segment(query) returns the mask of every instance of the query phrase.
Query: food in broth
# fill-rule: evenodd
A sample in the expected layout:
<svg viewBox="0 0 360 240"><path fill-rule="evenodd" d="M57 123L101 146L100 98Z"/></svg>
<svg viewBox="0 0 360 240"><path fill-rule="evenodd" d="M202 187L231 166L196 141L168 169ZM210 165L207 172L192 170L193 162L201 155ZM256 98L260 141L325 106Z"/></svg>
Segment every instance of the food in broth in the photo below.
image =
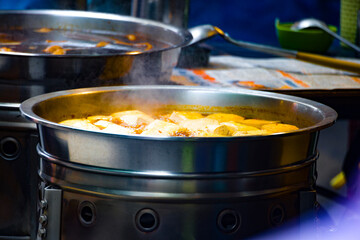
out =
<svg viewBox="0 0 360 240"><path fill-rule="evenodd" d="M170 113L156 115L152 116L141 111L137 110L129 110L114 113L110 115L95 115L80 119L70 119L59 122L64 125L87 130L119 134L134 134L152 136L172 136L195 137L220 137L239 136L262 135L268 135L276 133L290 132L300 129L296 126L287 124L274 120L252 119L246 119L243 117L235 114L225 113L203 114L198 112L186 111L174 111Z"/></svg>

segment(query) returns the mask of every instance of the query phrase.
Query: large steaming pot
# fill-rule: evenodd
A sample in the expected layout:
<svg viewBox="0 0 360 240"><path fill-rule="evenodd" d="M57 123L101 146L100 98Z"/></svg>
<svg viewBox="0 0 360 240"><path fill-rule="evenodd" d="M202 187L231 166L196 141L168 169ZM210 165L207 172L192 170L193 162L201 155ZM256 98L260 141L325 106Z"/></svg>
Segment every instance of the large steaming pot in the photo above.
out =
<svg viewBox="0 0 360 240"><path fill-rule="evenodd" d="M126 84L151 84L168 83L173 69L177 63L181 48L188 44L193 37L189 31L155 21L120 15L82 11L58 10L8 10L0 12L0 30L5 33L12 29L23 29L26 33L20 44L32 46L44 45L45 41L34 36L34 30L43 28L67 30L66 36L60 35L55 39L50 35L48 40L65 40L67 44L86 49L77 53L61 55L53 55L47 54L40 50L35 52L0 52L0 79L5 80L12 85L37 85L44 88L46 92L71 88L103 86ZM84 38L68 37L74 32L93 38L104 39L104 33L115 38L123 37L129 34L140 36L155 47L147 51L134 53L134 51L114 49L107 51L103 48L95 51ZM163 44L156 47L155 42L160 42Z"/></svg>
<svg viewBox="0 0 360 240"><path fill-rule="evenodd" d="M81 89L51 93L35 97L23 102L20 108L24 116L37 123L40 139L38 150L41 158L40 176L49 187L44 189L44 201L50 199L49 207L42 212L49 222L40 226L41 232L58 235L63 239L129 238L138 239L215 239L238 239L279 225L292 219L296 226L299 222L301 213L312 208L315 202L314 191L318 136L320 130L333 124L337 115L331 108L309 100L271 93L246 90L159 86L149 87L110 87ZM55 123L71 117L79 117L95 114L107 114L129 108L150 111L162 109L197 110L208 112L219 111L237 113L245 116L279 120L300 126L300 130L296 132L266 136L210 138L152 137L109 134L76 129ZM55 192L61 197L50 197Z"/></svg>

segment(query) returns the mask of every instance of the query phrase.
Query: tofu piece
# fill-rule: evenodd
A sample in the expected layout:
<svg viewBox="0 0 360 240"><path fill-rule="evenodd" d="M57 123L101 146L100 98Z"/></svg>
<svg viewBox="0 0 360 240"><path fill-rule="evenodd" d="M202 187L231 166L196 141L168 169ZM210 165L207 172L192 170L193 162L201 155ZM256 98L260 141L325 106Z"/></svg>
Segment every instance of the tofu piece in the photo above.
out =
<svg viewBox="0 0 360 240"><path fill-rule="evenodd" d="M145 126L149 124L155 120L150 116L140 111L136 110L130 110L128 111L123 111L115 113L111 115L111 121L114 123L128 127L136 128L140 128Z"/></svg>
<svg viewBox="0 0 360 240"><path fill-rule="evenodd" d="M192 136L208 137L213 136L231 136L231 132L228 127L224 125L220 125L218 121L214 119L208 118L201 118L199 119L185 120L180 123L179 125L184 128L188 129Z"/></svg>
<svg viewBox="0 0 360 240"><path fill-rule="evenodd" d="M280 122L278 121L273 121L257 119L247 119L240 121L240 123L251 126L255 127L260 129L261 127L262 126L268 124L272 124Z"/></svg>
<svg viewBox="0 0 360 240"><path fill-rule="evenodd" d="M98 127L98 128L102 130L103 129L107 128L110 123L115 124L109 121L104 120L100 120L95 122L92 124Z"/></svg>
<svg viewBox="0 0 360 240"><path fill-rule="evenodd" d="M228 127L224 125L216 124L218 125L207 125L204 131L200 131L199 136L206 137L218 137L231 136L232 134L232 133Z"/></svg>
<svg viewBox="0 0 360 240"><path fill-rule="evenodd" d="M189 111L190 112L184 111L173 111L169 118L169 119L175 123L179 123L186 120L197 119L203 118L203 115L201 113L197 112L193 112Z"/></svg>
<svg viewBox="0 0 360 240"><path fill-rule="evenodd" d="M147 126L145 128L141 135L163 136L182 136L182 133L186 135L186 131L178 125L176 124L160 120L155 120Z"/></svg>
<svg viewBox="0 0 360 240"><path fill-rule="evenodd" d="M241 131L234 132L232 136L258 136L262 135L260 136L268 135L272 134L272 133L266 130L259 129L257 130Z"/></svg>
<svg viewBox="0 0 360 240"><path fill-rule="evenodd" d="M287 124L277 123L273 123L275 124L267 124L262 126L261 129L264 130L274 133L284 132L288 132L298 130L299 128L293 125Z"/></svg>
<svg viewBox="0 0 360 240"><path fill-rule="evenodd" d="M216 114L211 114L206 117L209 118L217 120L219 123L232 121L235 122L239 122L245 119L244 118L244 117L234 114L220 113L214 113Z"/></svg>
<svg viewBox="0 0 360 240"><path fill-rule="evenodd" d="M85 119L68 119L70 120L65 120L60 122L59 124L64 124L62 125L70 126L76 128L78 128L86 130L100 130L99 128L92 124L89 120Z"/></svg>
<svg viewBox="0 0 360 240"><path fill-rule="evenodd" d="M124 127L114 123L110 122L107 122L102 120L95 123L100 125L103 127L102 131L107 133L122 134L127 134L125 135L131 134L135 134L135 132L133 129Z"/></svg>
<svg viewBox="0 0 360 240"><path fill-rule="evenodd" d="M110 121L110 116L106 115L95 115L87 117L87 121L88 119L91 123L95 124L94 123L100 120Z"/></svg>
<svg viewBox="0 0 360 240"><path fill-rule="evenodd" d="M231 132L231 136L234 132L241 131L254 131L259 130L258 128L251 126L239 123L232 121L228 121L230 122L222 122L221 125L223 125L229 128L229 131Z"/></svg>

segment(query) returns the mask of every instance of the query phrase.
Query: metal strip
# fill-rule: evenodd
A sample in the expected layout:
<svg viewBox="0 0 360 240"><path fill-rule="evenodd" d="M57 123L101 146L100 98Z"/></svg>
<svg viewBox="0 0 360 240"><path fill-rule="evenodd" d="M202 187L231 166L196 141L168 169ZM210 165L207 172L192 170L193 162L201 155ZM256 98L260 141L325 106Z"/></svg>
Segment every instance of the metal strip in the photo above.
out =
<svg viewBox="0 0 360 240"><path fill-rule="evenodd" d="M276 169L262 170L251 172L224 172L202 173L182 173L166 171L137 171L118 169L101 168L92 166L88 166L80 164L76 164L66 161L61 160L49 155L49 154L42 150L41 146L38 143L37 149L38 153L43 160L48 161L54 164L73 169L80 171L103 174L109 175L126 176L130 177L149 178L176 179L178 178L183 179L207 179L228 178L251 177L256 177L270 175L280 174L286 172L296 171L313 163L317 160L319 156L318 152L313 156L308 159L298 162L295 164L287 165Z"/></svg>
<svg viewBox="0 0 360 240"><path fill-rule="evenodd" d="M0 240L31 240L30 236L0 236Z"/></svg>
<svg viewBox="0 0 360 240"><path fill-rule="evenodd" d="M42 231L46 229L44 234L43 232L43 239L55 240L59 240L60 238L61 215L62 197L62 190L49 187L44 188L44 199L45 199L47 203L47 207L44 211L42 216L39 217L45 216L46 220L46 228L44 227ZM40 229L42 227L39 227L39 231Z"/></svg>

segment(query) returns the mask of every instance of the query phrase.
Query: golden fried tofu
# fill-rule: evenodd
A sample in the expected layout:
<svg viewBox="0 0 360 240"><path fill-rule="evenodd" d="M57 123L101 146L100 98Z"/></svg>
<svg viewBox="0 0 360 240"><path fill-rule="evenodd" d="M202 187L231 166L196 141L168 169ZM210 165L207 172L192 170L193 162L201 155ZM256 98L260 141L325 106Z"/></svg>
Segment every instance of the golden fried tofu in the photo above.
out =
<svg viewBox="0 0 360 240"><path fill-rule="evenodd" d="M141 134L142 135L164 136L177 136L182 135L180 134L184 132L184 129L179 126L179 125L172 123L160 120L154 120L153 122L146 126L144 130Z"/></svg>
<svg viewBox="0 0 360 240"><path fill-rule="evenodd" d="M242 131L238 131L234 132L232 136L259 136L268 135L272 133L266 130L263 130L259 129L257 130Z"/></svg>
<svg viewBox="0 0 360 240"><path fill-rule="evenodd" d="M184 111L173 111L169 118L172 121L176 123L179 123L185 120L198 119L203 118L203 116L202 114L198 112Z"/></svg>
<svg viewBox="0 0 360 240"><path fill-rule="evenodd" d="M143 127L149 124L155 120L150 116L140 111L136 110L128 110L130 111L125 111L117 112L111 115L111 121L117 124L122 125L126 127L138 128Z"/></svg>
<svg viewBox="0 0 360 240"><path fill-rule="evenodd" d="M208 118L201 118L199 119L185 120L180 123L179 125L184 128L188 129L191 134L191 136L209 136L213 135L230 136L231 134L229 128L223 125L220 125L218 121L214 119Z"/></svg>
<svg viewBox="0 0 360 240"><path fill-rule="evenodd" d="M251 126L239 123L232 121L228 121L230 122L223 122L219 124L226 126L227 127L228 127L232 135L234 132L241 131L254 131L259 130L258 128Z"/></svg>
<svg viewBox="0 0 360 240"><path fill-rule="evenodd" d="M101 120L107 121L110 121L110 116L102 115L93 115L95 116L91 116L87 117L87 121L88 119L91 123L95 124L94 123Z"/></svg>
<svg viewBox="0 0 360 240"><path fill-rule="evenodd" d="M100 130L99 128L92 124L91 123L89 120L85 119L71 119L69 120L65 120L60 122L59 124L63 124L64 125L87 130Z"/></svg>
<svg viewBox="0 0 360 240"><path fill-rule="evenodd" d="M99 124L99 126L104 127L102 130L104 132L110 133L123 134L135 134L135 131L131 128L127 128L114 123L102 120L99 121L94 124Z"/></svg>
<svg viewBox="0 0 360 240"><path fill-rule="evenodd" d="M198 118L200 119L195 119L185 120L179 123L179 125L191 131L203 130L207 125L219 125L219 123L217 120L206 118Z"/></svg>
<svg viewBox="0 0 360 240"><path fill-rule="evenodd" d="M204 128L194 132L195 133L191 136L208 137L218 137L231 136L232 134L232 133L228 127L223 125L219 125L208 125Z"/></svg>
<svg viewBox="0 0 360 240"><path fill-rule="evenodd" d="M244 118L244 117L234 114L224 113L214 113L216 114L211 114L206 117L209 118L217 120L219 123L232 121L235 122L239 122L245 119Z"/></svg>
<svg viewBox="0 0 360 240"><path fill-rule="evenodd" d="M109 121L103 120L99 120L93 123L93 125L94 125L100 129L102 130L103 129L107 128L110 123L115 124Z"/></svg>
<svg viewBox="0 0 360 240"><path fill-rule="evenodd" d="M278 123L280 121L273 121L257 119L246 119L241 121L240 122L240 123L251 126L255 127L260 129L261 127L262 126L268 124Z"/></svg>
<svg viewBox="0 0 360 240"><path fill-rule="evenodd" d="M262 126L261 128L262 130L266 130L272 133L287 132L298 130L298 127L294 126L294 125L278 123L273 123L275 124L267 124Z"/></svg>

